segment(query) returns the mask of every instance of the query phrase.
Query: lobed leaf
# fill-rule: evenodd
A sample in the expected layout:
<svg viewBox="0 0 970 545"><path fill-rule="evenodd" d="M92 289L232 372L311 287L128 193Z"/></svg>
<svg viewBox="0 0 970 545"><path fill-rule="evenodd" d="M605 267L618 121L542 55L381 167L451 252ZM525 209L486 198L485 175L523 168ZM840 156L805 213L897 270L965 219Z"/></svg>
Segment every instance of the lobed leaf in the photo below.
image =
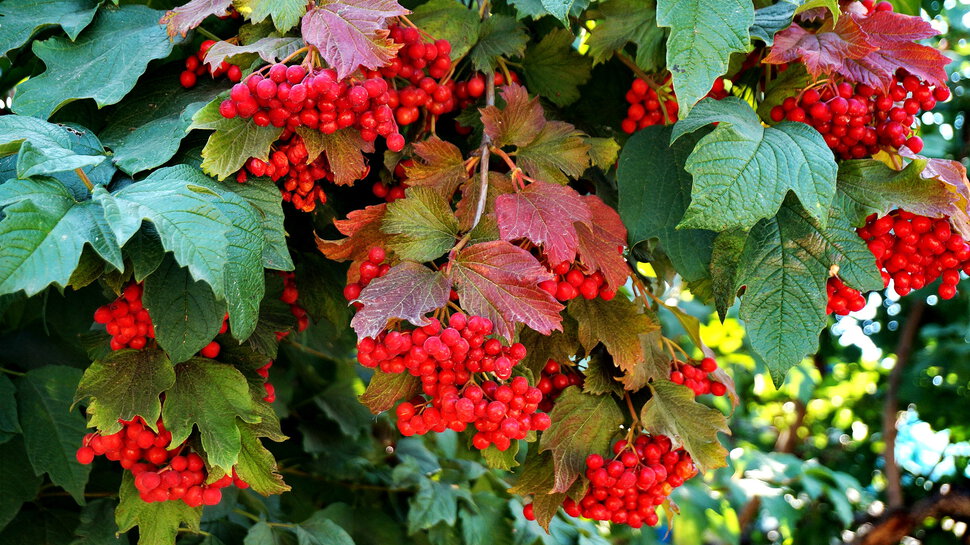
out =
<svg viewBox="0 0 970 545"><path fill-rule="evenodd" d="M545 35L539 42L527 47L522 63L523 74L529 89L534 93L543 96L562 108L580 99L579 87L589 80L592 67L588 59L574 50L572 46L574 38L568 29L557 29ZM562 2L562 4L571 4L572 0ZM565 10L568 14L568 5Z"/></svg>
<svg viewBox="0 0 970 545"><path fill-rule="evenodd" d="M475 70L488 73L492 73L500 57L522 56L529 39L522 25L511 16L500 14L493 14L480 23L477 42L469 51L468 56Z"/></svg>
<svg viewBox="0 0 970 545"><path fill-rule="evenodd" d="M366 406L375 415L390 409L399 401L409 399L420 392L420 380L409 373L386 373L376 368L364 392L360 397L360 402Z"/></svg>
<svg viewBox="0 0 970 545"><path fill-rule="evenodd" d="M415 8L409 19L416 25L435 39L447 39L451 45L451 60L457 60L463 57L476 42L479 32L481 21L476 11L468 8L452 0L431 0Z"/></svg>
<svg viewBox="0 0 970 545"><path fill-rule="evenodd" d="M523 86L513 83L502 88L500 94L506 105L503 109L496 106L488 106L481 111L481 120L484 126L484 132L491 140L493 144L499 147L510 145L519 146L525 146L534 140L546 122L542 107L537 98L529 98L527 90Z"/></svg>
<svg viewBox="0 0 970 545"><path fill-rule="evenodd" d="M682 444L695 464L701 472L726 466L727 451L721 444L718 438L718 433L731 434L724 415L716 409L703 405L696 401L694 392L685 386L675 384L665 379L653 381L650 385L652 396L642 407L640 418L646 430L653 434L660 434L668 436L676 443Z"/></svg>
<svg viewBox="0 0 970 545"><path fill-rule="evenodd" d="M582 133L571 124L559 121L548 121L542 128L533 140L517 150L517 163L528 175L537 180L558 183L564 185L569 182L568 177L577 178L581 176L590 163L589 153L591 146L583 137Z"/></svg>
<svg viewBox="0 0 970 545"><path fill-rule="evenodd" d="M185 37L187 32L197 27L207 18L212 15L222 16L228 14L230 8L233 4L232 0L190 0L189 2L166 12L158 22L165 25L169 36L173 38L178 35Z"/></svg>
<svg viewBox="0 0 970 545"><path fill-rule="evenodd" d="M271 17L275 28L281 33L287 32L297 25L307 10L307 3L302 0L237 0L234 4L242 15L247 15L252 24L264 21L267 17Z"/></svg>
<svg viewBox="0 0 970 545"><path fill-rule="evenodd" d="M417 326L427 325L430 321L424 316L429 312L447 304L451 286L447 278L439 271L433 271L421 264L410 261L405 261L391 268L386 275L374 279L361 293L357 301L364 304L351 321L351 327L356 331L359 338L374 337L384 329L389 319L396 318L405 319Z"/></svg>
<svg viewBox="0 0 970 545"><path fill-rule="evenodd" d="M468 181L468 175L461 150L453 144L443 140L435 135L423 141L414 143L411 148L416 158L412 165L404 167L409 186L413 187L422 186L432 187L442 195L447 196L453 195L458 186Z"/></svg>
<svg viewBox="0 0 970 545"><path fill-rule="evenodd" d="M613 358L614 364L625 372L630 372L639 364L644 361L644 354L640 342L640 335L660 328L659 324L649 315L642 311L639 305L621 296L608 301L598 298L588 300L581 297L576 298L569 302L568 311L579 325L578 338L588 353L601 342Z"/></svg>
<svg viewBox="0 0 970 545"><path fill-rule="evenodd" d="M235 470L241 479L250 485L252 490L264 496L281 494L290 490L290 486L286 485L282 477L278 472L278 465L272 453L264 447L251 426L244 425L239 427L241 448Z"/></svg>
<svg viewBox="0 0 970 545"><path fill-rule="evenodd" d="M630 41L636 45L636 53L635 62L638 67L648 72L659 72L664 66L665 41L666 31L656 24L656 0L609 0L600 4L600 12L602 19L597 21L597 25L590 34L588 41L590 55L594 64L600 64L610 59L617 50L622 50Z"/></svg>
<svg viewBox="0 0 970 545"><path fill-rule="evenodd" d="M537 181L528 185L524 190L498 196L495 202L495 212L499 231L503 240L510 241L524 238L541 247L550 263L573 262L580 242L574 223L589 225L592 220L589 207L582 197L572 188L551 183Z"/></svg>
<svg viewBox="0 0 970 545"><path fill-rule="evenodd" d="M401 259L422 262L435 260L454 246L457 242L459 231L458 220L450 206L436 189L425 187L410 187L405 192L405 197L388 204L381 226L382 232L392 235L386 242L387 247L393 250Z"/></svg>
<svg viewBox="0 0 970 545"><path fill-rule="evenodd" d="M302 39L294 37L285 37L268 36L244 45L235 44L224 41L220 41L210 47L203 61L209 66L210 70L214 70L223 62L234 64L237 59L244 59L256 55L267 63L275 63L290 56L303 46Z"/></svg>
<svg viewBox="0 0 970 545"><path fill-rule="evenodd" d="M603 274L607 287L616 290L625 284L631 272L623 253L627 238L626 228L618 213L595 195L587 195L583 197L591 213L591 220L589 224L575 223L579 241L578 251L581 263L591 272L599 271Z"/></svg>
<svg viewBox="0 0 970 545"><path fill-rule="evenodd" d="M150 545L175 542L180 527L184 526L193 531L199 531L202 507L193 508L180 501L169 501L148 503L142 500L134 484L134 478L129 471L124 473L119 494L119 504L115 512L115 517L119 532L126 532L136 526L138 527L139 545Z"/></svg>
<svg viewBox="0 0 970 545"><path fill-rule="evenodd" d="M7 0L0 7L0 20L2 20L3 31L0 35L0 56L5 56L12 50L24 45L36 33L53 26L60 26L71 40L76 40L79 33L92 22L100 2L93 0Z"/></svg>

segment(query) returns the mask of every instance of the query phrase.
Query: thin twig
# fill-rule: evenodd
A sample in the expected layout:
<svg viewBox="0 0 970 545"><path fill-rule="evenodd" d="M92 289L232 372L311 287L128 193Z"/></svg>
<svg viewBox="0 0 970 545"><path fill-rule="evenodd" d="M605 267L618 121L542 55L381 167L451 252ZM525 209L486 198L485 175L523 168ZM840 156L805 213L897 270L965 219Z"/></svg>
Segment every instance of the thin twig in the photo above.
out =
<svg viewBox="0 0 970 545"><path fill-rule="evenodd" d="M479 155L480 183L479 194L474 219L471 225L471 229L475 228L481 219L486 205L488 187L489 165L491 140L487 133L483 132ZM494 78L486 78L486 106L494 106L495 102L495 89ZM486 9L484 17L488 18L488 12Z"/></svg>
<svg viewBox="0 0 970 545"><path fill-rule="evenodd" d="M217 41L222 41L222 39L211 32L207 30L201 26L195 28L197 32L210 39Z"/></svg>
<svg viewBox="0 0 970 545"><path fill-rule="evenodd" d="M74 169L74 171L84 184L90 192L94 192L94 185L83 170L79 167Z"/></svg>

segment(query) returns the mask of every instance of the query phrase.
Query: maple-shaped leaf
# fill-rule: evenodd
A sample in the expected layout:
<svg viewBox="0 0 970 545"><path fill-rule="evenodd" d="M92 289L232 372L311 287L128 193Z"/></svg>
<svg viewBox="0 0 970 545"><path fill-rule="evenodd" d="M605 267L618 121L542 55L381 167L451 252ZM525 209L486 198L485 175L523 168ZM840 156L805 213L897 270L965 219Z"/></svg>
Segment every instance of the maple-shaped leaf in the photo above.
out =
<svg viewBox="0 0 970 545"><path fill-rule="evenodd" d="M451 263L453 278L464 310L471 314L489 318L495 326L495 333L509 339L513 337L516 323L521 323L543 334L562 329L560 311L564 308L547 292L538 287L539 283L553 277L530 252L504 241L493 241L473 245L460 251Z"/></svg>
<svg viewBox="0 0 970 545"><path fill-rule="evenodd" d="M930 179L942 182L949 193L954 197L951 204L946 213L951 223L964 239L970 239L970 182L967 175L967 169L960 161L924 157L913 153L906 147L902 147L899 153L905 157L911 158L915 162L923 162L924 166L920 175L925 179Z"/></svg>
<svg viewBox="0 0 970 545"><path fill-rule="evenodd" d="M404 319L419 327L430 323L424 314L447 304L451 286L447 278L439 271L433 271L421 264L410 261L404 261L390 269L385 276L374 279L361 293L357 301L364 304L351 321L351 326L360 338L374 337L384 329L389 319L396 318Z"/></svg>
<svg viewBox="0 0 970 545"><path fill-rule="evenodd" d="M544 113L538 97L530 99L526 88L517 84L511 84L502 88L500 94L507 105L503 108L492 105L481 110L481 120L484 126L484 132L491 140L493 144L499 147L510 145L523 146L533 141L546 123Z"/></svg>
<svg viewBox="0 0 970 545"><path fill-rule="evenodd" d="M566 261L570 262L574 260L579 243L579 237L574 223L590 224L591 220L590 210L581 196L571 187L538 181L528 185L524 190L499 196L495 202L495 210L498 227L503 240L509 241L524 238L541 247L551 263L556 264Z"/></svg>
<svg viewBox="0 0 970 545"><path fill-rule="evenodd" d="M697 401L693 392L688 387L675 384L665 379L653 381L649 386L653 396L644 405L641 411L640 420L649 433L666 435L677 444L683 445L695 464L701 472L726 466L727 451L721 444L718 438L718 433L731 434L725 417L719 410L703 405Z"/></svg>
<svg viewBox="0 0 970 545"><path fill-rule="evenodd" d="M408 400L420 391L420 380L409 373L386 373L376 368L364 392L359 398L360 402L364 405L375 415L390 409L400 400Z"/></svg>
<svg viewBox="0 0 970 545"><path fill-rule="evenodd" d="M343 79L362 66L368 69L375 70L391 60L401 46L389 38L389 32L386 28L388 19L410 13L394 0L336 0L322 3L307 12L302 21L301 29L304 40L318 49L324 60L336 70L338 79Z"/></svg>
<svg viewBox="0 0 970 545"><path fill-rule="evenodd" d="M548 121L533 140L517 150L517 163L527 175L539 180L566 185L569 181L568 177L578 178L590 164L589 152L591 147L581 132L572 125L561 121Z"/></svg>
<svg viewBox="0 0 970 545"><path fill-rule="evenodd" d="M551 451L540 451L536 449L530 449L521 469L517 471L518 477L514 486L510 488L508 492L521 496L531 496L536 522L548 532L550 522L559 510L567 496L578 501L584 496L588 487L588 481L578 478L566 493L551 491L556 484L555 477L555 467Z"/></svg>
<svg viewBox="0 0 970 545"><path fill-rule="evenodd" d="M649 315L643 312L639 305L621 296L608 301L598 298L588 300L582 297L571 300L568 306L569 313L579 324L578 337L588 354L597 344L602 343L613 358L614 364L625 372L631 372L636 365L644 361L644 355L640 341L640 335L660 328L659 324Z"/></svg>
<svg viewBox="0 0 970 545"><path fill-rule="evenodd" d="M432 187L443 195L448 196L452 195L459 185L463 184L468 178L468 173L465 167L464 158L459 148L453 144L443 140L434 135L423 141L414 143L411 148L416 158L412 165L404 167L409 186L413 187L420 186Z"/></svg>
<svg viewBox="0 0 970 545"><path fill-rule="evenodd" d="M624 285L631 272L622 251L626 244L627 231L618 213L595 195L588 195L582 197L590 211L591 219L589 223L574 223L579 237L578 251L581 263L591 272L600 271L604 276L608 287L615 290Z"/></svg>
<svg viewBox="0 0 970 545"><path fill-rule="evenodd" d="M617 50L622 50L629 41L636 45L636 54L635 61L638 67L648 72L659 72L664 66L664 44L666 36L665 30L657 25L655 2L645 2L641 0L609 0L598 5L600 15L597 19L597 25L588 36L589 54L597 65L610 59Z"/></svg>
<svg viewBox="0 0 970 545"><path fill-rule="evenodd" d="M174 543L183 524L191 532L199 532L202 507L190 507L182 501L146 502L140 498L140 494L136 488L134 476L129 472L125 471L119 491L119 502L115 512L115 520L120 534L138 526L139 544Z"/></svg>
<svg viewBox="0 0 970 545"><path fill-rule="evenodd" d="M854 81L867 84L877 88L885 88L889 86L897 70L901 68L934 85L946 86L948 78L944 68L951 60L934 47L916 43L916 41L937 35L938 31L934 29L930 23L917 16L911 16L889 11L877 11L868 17L852 14L842 17L839 21L855 20L860 28L868 34L868 41L875 49L862 58L848 58L839 73Z"/></svg>
<svg viewBox="0 0 970 545"><path fill-rule="evenodd" d="M561 363L567 362L582 351L582 346L578 339L578 327L575 321L568 314L562 318L562 330L553 332L547 335L542 334L525 327L519 334L519 340L527 349L527 356L519 363L522 367L530 370L534 376L539 376L546 363L551 359Z"/></svg>
<svg viewBox="0 0 970 545"><path fill-rule="evenodd" d="M876 213L881 216L898 207L913 213L932 217L941 217L955 211L954 204L958 198L956 194L949 191L945 183L926 173L928 162L924 159L915 159L903 169L898 171L875 159L859 159L861 160L842 161L839 166L837 187L840 193L846 197L853 206L850 221L859 227L870 213Z"/></svg>
<svg viewBox="0 0 970 545"><path fill-rule="evenodd" d="M203 20L212 15L226 15L232 4L232 0L192 0L186 4L168 11L158 23L167 25L168 36L172 37L179 35L185 37L188 31L197 27Z"/></svg>
<svg viewBox="0 0 970 545"><path fill-rule="evenodd" d="M335 261L356 261L367 255L371 247L382 245L383 241L386 237L380 230L382 220L387 208L386 202L351 211L345 220L334 220L334 225L340 233L348 237L340 240L332 240L316 239L318 249L328 258Z"/></svg>
<svg viewBox="0 0 970 545"><path fill-rule="evenodd" d="M498 62L501 57L521 57L529 40L525 27L512 16L496 13L483 20L478 29L478 34L473 46L467 54L475 70L485 72L493 72Z"/></svg>
<svg viewBox="0 0 970 545"><path fill-rule="evenodd" d="M454 246L458 239L459 223L450 206L436 190L424 186L406 189L405 197L388 204L387 211L383 220L381 230L385 233L392 235L387 241L387 247L391 249L402 259L422 262L435 260Z"/></svg>
<svg viewBox="0 0 970 545"><path fill-rule="evenodd" d="M280 33L286 33L300 22L300 18L307 12L308 3L304 0L235 0L234 5L239 12L253 24L259 23L271 17L275 28Z"/></svg>
<svg viewBox="0 0 970 545"><path fill-rule="evenodd" d="M463 230L471 229L475 218L478 204L481 198L482 181L480 171L463 183L460 190L461 196L455 208L455 213L459 219L460 225ZM506 174L493 171L487 171L487 186L485 190L484 218L494 211L495 201L499 196L509 193L514 192L516 188L511 178ZM492 224L496 223L493 218ZM484 222L480 221L479 226Z"/></svg>
<svg viewBox="0 0 970 545"><path fill-rule="evenodd" d="M523 70L526 82L533 93L543 96L560 107L564 107L581 98L579 88L589 80L592 67L588 57L581 55L572 48L574 37L569 29L557 29L546 34L539 42L528 47L523 60Z"/></svg>
<svg viewBox="0 0 970 545"><path fill-rule="evenodd" d="M586 367L583 371L584 378L582 388L584 393L596 395L606 394L617 395L622 395L623 387L620 382L622 375L613 363L612 359L605 350L597 350L592 353L587 360Z"/></svg>
<svg viewBox="0 0 970 545"><path fill-rule="evenodd" d="M847 61L851 59L860 60L878 49L871 43L867 34L853 17L842 17L833 25L829 23L817 32L811 32L795 24L775 34L775 43L769 54L762 61L766 63L779 64L801 61L810 73L816 78L824 74L840 72Z"/></svg>
<svg viewBox="0 0 970 545"><path fill-rule="evenodd" d="M640 340L644 359L620 378L624 389L632 391L637 391L643 388L652 380L669 377L671 355L664 343L662 332L659 328L640 336Z"/></svg>
<svg viewBox="0 0 970 545"><path fill-rule="evenodd" d="M374 151L373 142L366 142L355 129L345 128L328 135L316 130L301 127L296 130L303 140L308 152L308 163L324 152L329 165L334 174L334 183L338 185L353 185L364 173L366 169L366 162L363 153L370 153Z"/></svg>
<svg viewBox="0 0 970 545"><path fill-rule="evenodd" d="M552 451L554 470L554 484L551 492L567 492L579 476L585 472L585 458L592 453L607 454L611 439L619 430L619 426L623 423L624 417L614 398L609 395L591 395L582 393L578 387L570 386L563 391L550 415L553 424L540 436L539 451Z"/></svg>
<svg viewBox="0 0 970 545"><path fill-rule="evenodd" d="M271 452L263 446L257 435L255 426L244 425L239 427L241 442L241 448L237 465L235 469L239 477L249 484L252 490L264 496L281 494L292 489L284 481L282 476L278 472L278 466L275 458Z"/></svg>

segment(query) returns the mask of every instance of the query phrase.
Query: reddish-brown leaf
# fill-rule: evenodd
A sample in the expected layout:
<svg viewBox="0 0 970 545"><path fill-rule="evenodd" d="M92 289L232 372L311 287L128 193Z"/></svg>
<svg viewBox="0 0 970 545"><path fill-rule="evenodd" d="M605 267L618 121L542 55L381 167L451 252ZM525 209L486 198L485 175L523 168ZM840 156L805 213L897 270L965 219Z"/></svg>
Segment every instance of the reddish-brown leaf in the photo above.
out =
<svg viewBox="0 0 970 545"><path fill-rule="evenodd" d="M851 80L864 83L877 88L888 87L897 69L903 68L912 74L935 85L946 85L947 77L944 67L950 60L935 48L917 43L916 41L934 36L938 33L929 23L922 18L889 11L878 11L867 17L853 15L847 16L842 19L855 19L860 27L868 34L868 41L878 49L859 59L846 59L844 66L839 72Z"/></svg>
<svg viewBox="0 0 970 545"><path fill-rule="evenodd" d="M804 63L809 73L816 77L841 70L846 62L851 59L861 59L878 49L868 41L869 37L856 20L849 16L840 18L833 28L830 24L823 26L819 32L813 33L795 24L776 34L774 44L768 56L764 57L764 62L778 64L800 61Z"/></svg>
<svg viewBox="0 0 970 545"><path fill-rule="evenodd" d="M574 223L590 224L591 215L586 203L576 191L569 187L551 183L536 181L521 191L499 196L495 202L496 217L501 237L507 241L524 238L541 247L552 264L574 260L579 243L579 238Z"/></svg>
<svg viewBox="0 0 970 545"><path fill-rule="evenodd" d="M411 13L393 0L340 0L319 3L303 17L301 29L304 40L318 49L325 61L337 71L338 78L343 79L362 66L372 70L384 65L395 55L400 46L389 39L386 27L389 18Z"/></svg>
<svg viewBox="0 0 970 545"><path fill-rule="evenodd" d="M192 0L184 5L168 11L158 23L167 25L168 36L173 37L177 35L186 36L188 31L195 28L210 15L225 15L232 4L232 0Z"/></svg>
<svg viewBox="0 0 970 545"><path fill-rule="evenodd" d="M427 325L429 321L425 315L429 312L445 305L448 301L451 286L449 280L439 271L434 271L418 263L411 261L404 261L393 267L384 276L374 279L361 293L357 301L364 304L351 321L351 326L360 338L374 337L384 329L390 319L394 318L405 319L417 326Z"/></svg>
<svg viewBox="0 0 970 545"><path fill-rule="evenodd" d="M412 147L416 157L413 165L405 168L409 186L427 186L435 188L444 196L450 197L460 184L464 183L468 178L463 155L458 147L437 137L433 136L424 141L415 143Z"/></svg>
<svg viewBox="0 0 970 545"><path fill-rule="evenodd" d="M618 213L595 195L582 196L591 214L591 221L587 223L576 222L575 226L579 239L578 251L582 264L590 271L600 271L605 277L607 286L614 290L625 284L630 272L628 265L622 253L622 248L626 246L627 231Z"/></svg>
<svg viewBox="0 0 970 545"><path fill-rule="evenodd" d="M921 177L927 179L934 179L942 182L953 197L951 205L946 212L951 223L964 239L970 239L970 182L967 175L967 168L958 161L942 159L928 158L913 153L906 147L900 148L900 154L911 159L920 159L926 161L925 166L921 173Z"/></svg>
<svg viewBox="0 0 970 545"><path fill-rule="evenodd" d="M560 311L564 308L549 293L537 287L539 283L553 277L531 253L504 241L493 241L473 245L460 251L452 263L452 273L462 306L468 313L489 318L494 324L496 333L508 339L512 338L517 323L521 323L543 334L548 334L555 330L561 330L561 320Z"/></svg>
<svg viewBox="0 0 970 545"><path fill-rule="evenodd" d="M345 220L335 220L334 224L338 231L348 238L337 240L325 240L317 237L316 241L319 250L328 258L337 261L361 261L366 258L367 254L371 247L380 245L387 236L379 230L386 210L386 204L368 206L362 209L351 211Z"/></svg>
<svg viewBox="0 0 970 545"><path fill-rule="evenodd" d="M471 229L480 195L481 189L481 176L477 173L465 181L461 188L461 197L456 206L456 214L459 218L461 229L466 230ZM512 192L515 188L511 179L505 174L488 171L488 186L486 190L486 203L484 209L484 215L488 214L494 210L495 201L500 195Z"/></svg>
<svg viewBox="0 0 970 545"><path fill-rule="evenodd" d="M530 99L527 90L522 85L512 84L503 88L500 94L507 104L502 110L495 106L489 106L481 110L481 119L484 125L484 133L499 147L508 145L523 146L531 142L538 134L546 122L542 107L537 98Z"/></svg>

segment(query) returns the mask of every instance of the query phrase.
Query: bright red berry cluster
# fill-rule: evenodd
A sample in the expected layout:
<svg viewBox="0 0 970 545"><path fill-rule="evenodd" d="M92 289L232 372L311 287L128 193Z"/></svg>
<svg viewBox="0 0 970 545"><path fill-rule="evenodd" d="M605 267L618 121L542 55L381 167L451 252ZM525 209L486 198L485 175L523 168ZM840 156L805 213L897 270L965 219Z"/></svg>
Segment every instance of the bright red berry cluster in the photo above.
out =
<svg viewBox="0 0 970 545"><path fill-rule="evenodd" d="M366 367L378 367L386 373L408 373L421 379L422 395L399 404L396 411L398 429L404 436L421 435L430 431L441 432L447 429L462 432L471 424L476 432L472 439L473 447L484 450L491 445L504 451L511 445L511 441L525 438L529 431L547 429L550 424L549 415L537 411L543 393L522 376L512 378L513 367L526 355L526 348L518 342L507 348L497 338L487 338L493 331L493 323L485 317L451 314L446 328L435 318L428 325L409 331L382 332L377 338L363 338L358 345L358 361ZM471 380L478 374L485 375L479 380Z"/></svg>
<svg viewBox="0 0 970 545"><path fill-rule="evenodd" d="M310 162L309 154L303 140L299 135L287 128L272 148L267 162L252 156L245 164L245 168L239 171L236 177L238 182L243 183L251 176L268 176L279 184L282 197L285 202L291 202L296 209L305 212L312 212L318 203L323 204L328 200L323 186L323 182L333 182L334 175L327 161L325 154L321 153ZM365 177L369 169L365 169L360 178Z"/></svg>
<svg viewBox="0 0 970 545"><path fill-rule="evenodd" d="M187 88L191 88L196 85L198 76L202 76L208 71L203 61L208 51L216 42L213 40L206 40L202 42L197 53L189 56L185 59L185 70L180 73L180 82L183 87ZM212 78L217 78L225 75L232 82L239 82L243 74L238 66L229 64L224 61L211 73Z"/></svg>
<svg viewBox="0 0 970 545"><path fill-rule="evenodd" d="M300 332L304 331L309 325L309 318L307 312L302 306L298 304L299 292L296 283L296 276L294 272L288 272L280 271L279 274L284 280L284 288L280 297L281 301L289 305L292 314L297 320L297 326L296 330Z"/></svg>
<svg viewBox="0 0 970 545"><path fill-rule="evenodd" d="M218 504L222 497L221 489L234 484L240 488L248 488L248 484L237 476L235 471L214 482L206 484L208 473L203 459L196 453L186 451L190 448L185 444L170 449L172 434L166 430L160 419L157 423L158 434L149 428L139 416L131 421L121 421L123 429L111 435L102 435L98 432L85 435L82 446L76 452L76 460L83 464L90 464L96 455L104 455L108 460L117 461L135 477L135 486L142 500L148 503L179 500L192 507Z"/></svg>
<svg viewBox="0 0 970 545"><path fill-rule="evenodd" d="M256 373L266 380L264 386L266 394L262 399L270 404L276 400L275 386L268 381L269 374L269 370L273 365L273 360L269 360L265 365L257 369Z"/></svg>
<svg viewBox="0 0 970 545"><path fill-rule="evenodd" d="M454 82L437 83L450 72L452 64L450 59L451 45L447 40L440 39L432 43L424 43L418 29L393 24L390 28L390 37L401 46L396 57L383 67L376 71L367 74L369 78L384 77L389 81L399 77L409 83L389 89L390 98L387 104L394 109L396 122L403 127L418 121L422 108L432 115L440 115L453 111L456 104L453 94Z"/></svg>
<svg viewBox="0 0 970 545"><path fill-rule="evenodd" d="M149 313L142 305L142 296L143 290L141 284L130 284L123 291L122 295L114 301L97 309L94 314L94 320L100 324L104 324L107 331L111 336L110 345L112 350L120 350L124 348L141 349L146 346L148 339L154 338L154 328Z"/></svg>
<svg viewBox="0 0 970 545"><path fill-rule="evenodd" d="M866 304L866 299L859 291L848 286L837 276L833 276L828 279L826 287L828 299L826 310L827 314L845 315L862 310Z"/></svg>
<svg viewBox="0 0 970 545"><path fill-rule="evenodd" d="M715 379L711 378L710 374L716 371L718 367L716 360L710 357L705 357L699 362L693 363L674 360L671 364L670 381L676 384L686 385L694 392L695 396L699 395L712 394L716 396L724 396L727 390L726 386Z"/></svg>
<svg viewBox="0 0 970 545"><path fill-rule="evenodd" d="M381 181L376 181L372 187L372 191L375 196L384 200L389 203L405 197L405 191L408 186L407 178L405 168L413 165L413 159L407 159L398 163L395 167L393 173L397 183L393 184L385 184Z"/></svg>
<svg viewBox="0 0 970 545"><path fill-rule="evenodd" d="M615 297L616 291L606 285L604 275L598 271L591 274L586 274L582 265L577 262L563 261L549 270L556 276L556 278L541 282L538 286L561 301L568 301L581 295L586 299L593 299L599 297L604 300L609 301Z"/></svg>
<svg viewBox="0 0 970 545"><path fill-rule="evenodd" d="M539 405L539 410L547 413L551 411L555 401L559 396L563 390L570 386L582 386L584 382L584 376L576 370L570 365L562 365L554 360L549 359L542 370L540 379L536 386L543 393L543 398Z"/></svg>
<svg viewBox="0 0 970 545"><path fill-rule="evenodd" d="M636 78L625 96L626 100L630 105L627 110L626 118L621 122L621 129L629 135L648 126L671 124L677 120L678 112L678 104L673 90L670 76L668 75L663 84L656 88L652 87L647 81L641 78Z"/></svg>
<svg viewBox="0 0 970 545"><path fill-rule="evenodd" d="M913 126L920 112L932 110L938 101L946 100L950 95L949 88L932 86L913 75L900 70L894 78L887 93L864 84L844 82L804 90L796 97L787 97L781 105L773 107L770 114L773 121L787 120L807 123L820 132L828 146L842 159L861 158L873 155L882 147L898 149L904 145L917 154L924 148L921 138L914 135Z"/></svg>
<svg viewBox="0 0 970 545"><path fill-rule="evenodd" d="M383 263L386 257L386 253L382 247L374 247L369 250L367 260L363 262L359 265L359 278L357 282L350 283L344 288L343 293L346 300L353 302L358 298L362 290L374 279L385 275L389 271L390 265ZM358 310L363 307L361 303L353 303Z"/></svg>
<svg viewBox="0 0 970 545"><path fill-rule="evenodd" d="M351 78L338 81L335 70L316 68L309 72L301 65L286 65L281 63L269 66L265 77L258 71L232 87L229 98L220 103L220 114L227 118L252 118L257 125L295 128L303 126L329 134L346 127L354 127L365 141L372 142L379 136L385 137L389 150L400 151L404 146L404 137L398 132L393 110L388 104L390 97L389 86L384 79L377 77L361 81Z"/></svg>
<svg viewBox="0 0 970 545"><path fill-rule="evenodd" d="M598 454L589 455L586 460L586 476L590 481L591 485L586 494L578 503L567 497L563 504L564 511L570 516L630 525L634 528L657 525L659 519L655 508L662 504L674 489L698 473L688 453L681 448L673 449L670 439L666 436L641 434L630 445L623 439L613 446L614 458L608 461ZM525 518L534 519L534 509L532 504L527 504L524 511Z"/></svg>

